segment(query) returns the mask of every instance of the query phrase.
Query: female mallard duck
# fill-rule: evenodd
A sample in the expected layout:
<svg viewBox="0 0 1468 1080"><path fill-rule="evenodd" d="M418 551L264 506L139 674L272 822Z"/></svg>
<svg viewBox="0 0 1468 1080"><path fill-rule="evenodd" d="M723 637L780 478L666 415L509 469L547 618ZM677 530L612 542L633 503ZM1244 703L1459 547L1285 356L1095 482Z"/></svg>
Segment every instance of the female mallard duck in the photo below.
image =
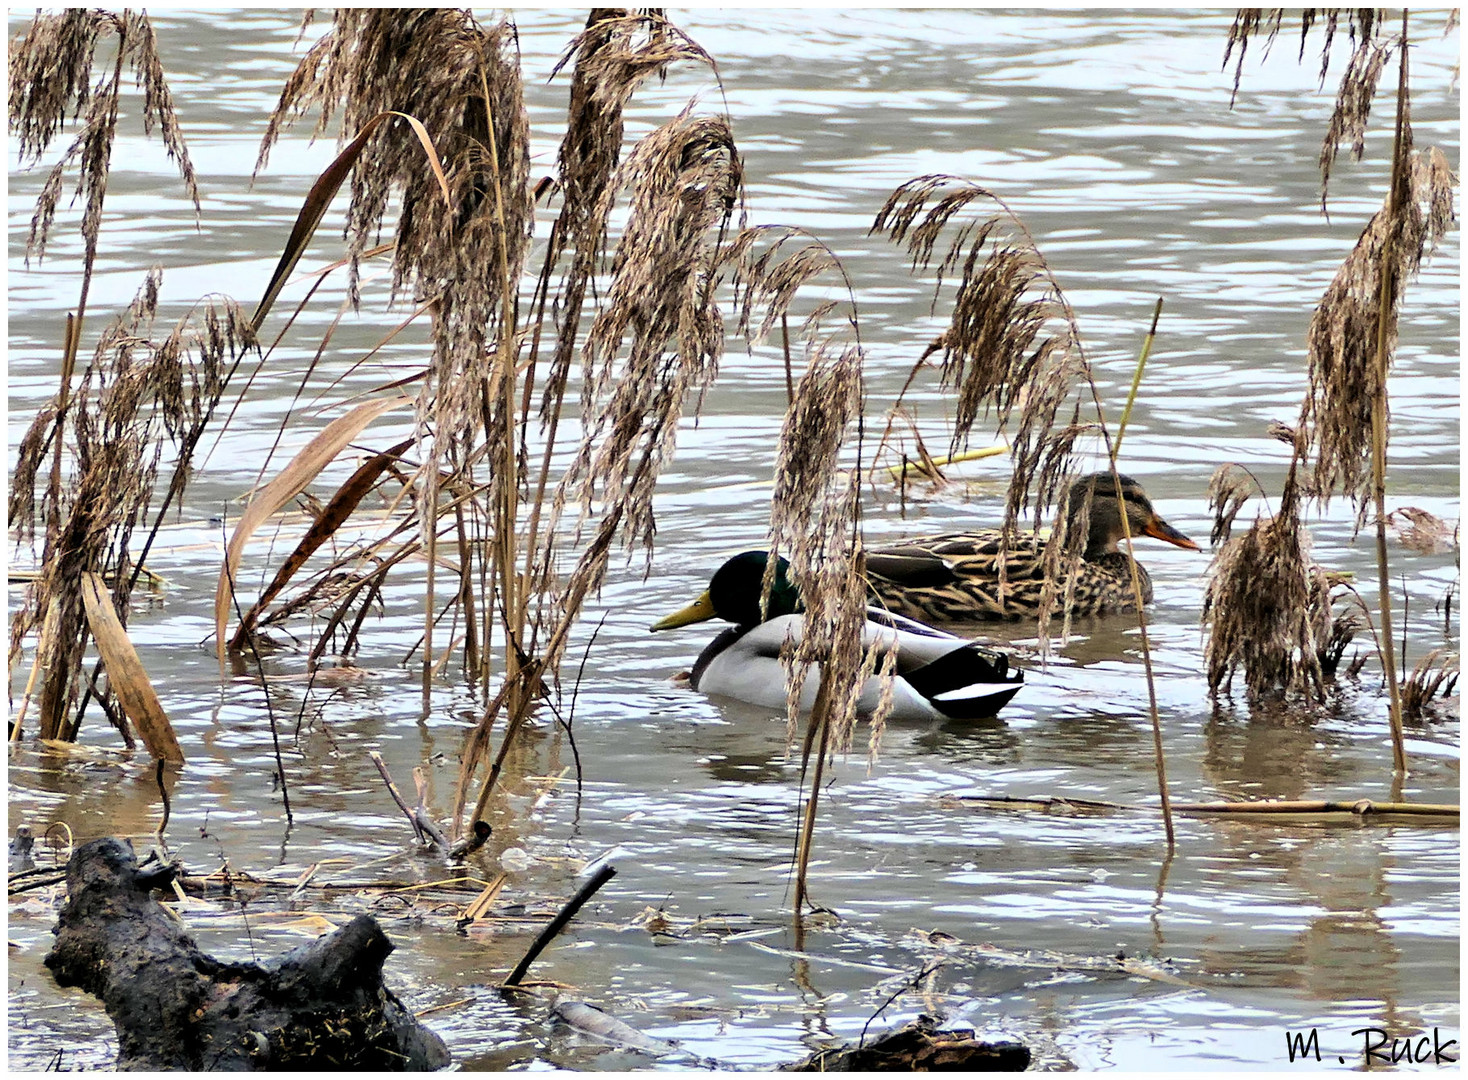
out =
<svg viewBox="0 0 1468 1080"><path fill-rule="evenodd" d="M803 624L798 591L785 575L789 565L781 557L763 621L758 607L768 555L763 551L749 551L731 558L714 574L709 587L692 605L653 624L651 631L665 630L717 617L736 625L723 631L703 650L692 668L690 683L694 689L783 710L786 704L785 675L779 656L787 635L798 640ZM892 718L903 719L974 719L993 716L1021 687L1022 672L1010 672L1006 655L913 621L875 609L869 609L863 643L896 641L896 672L894 677ZM865 712L874 709L881 695L880 679L872 676L863 687L858 708ZM819 680L807 679L802 690L802 710L810 709Z"/></svg>
<svg viewBox="0 0 1468 1080"><path fill-rule="evenodd" d="M871 592L888 610L908 617L943 622L1032 619L1037 614L1045 582L1043 562L1044 546L1036 535L1014 538L1004 552L1000 530L985 530L974 533L915 538L866 551L866 571ZM1123 537L1122 505L1131 537L1150 536L1196 552L1198 545L1159 517L1139 483L1130 477L1099 473L1075 480L1068 491L1068 526L1078 528L1089 496L1089 534L1075 584L1072 615L1088 615L1136 610L1131 577L1132 558L1116 547ZM1152 600L1152 584L1144 567L1136 563L1144 604ZM1001 561L1005 572L1005 587L1001 595L999 576Z"/></svg>

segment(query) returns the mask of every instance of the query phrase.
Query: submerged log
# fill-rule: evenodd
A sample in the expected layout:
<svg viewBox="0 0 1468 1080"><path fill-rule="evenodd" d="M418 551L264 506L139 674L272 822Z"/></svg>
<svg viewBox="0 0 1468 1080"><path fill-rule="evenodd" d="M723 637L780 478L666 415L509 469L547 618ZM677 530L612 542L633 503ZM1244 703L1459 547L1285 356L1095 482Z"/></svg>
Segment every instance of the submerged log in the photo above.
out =
<svg viewBox="0 0 1468 1080"><path fill-rule="evenodd" d="M202 952L177 920L149 893L172 882L175 867L140 868L129 843L105 837L80 846L67 865L68 898L55 931L56 942L44 961L61 986L77 986L101 998L115 1025L119 1044L117 1067L125 1069L219 1070L300 1069L417 1070L444 1068L450 1058L441 1038L422 1026L382 983L381 966L393 947L374 919L362 914L334 932L269 961L256 964L220 961Z"/></svg>
<svg viewBox="0 0 1468 1080"><path fill-rule="evenodd" d="M863 1040L854 1045L823 1050L798 1063L783 1067L789 1071L833 1072L838 1071L868 1072L877 1071L1022 1071L1028 1067L1031 1055L1027 1047L1013 1041L985 1042L977 1039L972 1032L939 1030L939 1021L925 1015L904 1026L867 1042Z"/></svg>

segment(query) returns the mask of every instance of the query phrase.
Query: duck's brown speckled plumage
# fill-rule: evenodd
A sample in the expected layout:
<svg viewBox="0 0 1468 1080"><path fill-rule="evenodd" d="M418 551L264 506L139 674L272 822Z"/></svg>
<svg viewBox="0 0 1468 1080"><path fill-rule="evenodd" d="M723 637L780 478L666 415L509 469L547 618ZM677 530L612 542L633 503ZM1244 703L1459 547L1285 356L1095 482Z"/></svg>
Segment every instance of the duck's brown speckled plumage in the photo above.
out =
<svg viewBox="0 0 1468 1080"><path fill-rule="evenodd" d="M925 621L952 622L1030 619L1036 617L1045 585L1042 542L1033 535L1013 538L1004 551L1000 530L914 538L867 550L868 585L876 601L898 614ZM1116 546L1124 534L1115 484L1108 472L1077 479L1070 489L1068 511L1073 528L1078 524L1090 491L1088 542L1078 569L1071 614L1090 615L1136 610L1130 570L1133 560ZM1194 551L1198 546L1156 514L1139 483L1122 475L1121 488L1132 537L1151 536ZM1137 566L1144 604L1152 600L1152 581L1139 562ZM1003 596L1000 589L1001 557L1005 573Z"/></svg>

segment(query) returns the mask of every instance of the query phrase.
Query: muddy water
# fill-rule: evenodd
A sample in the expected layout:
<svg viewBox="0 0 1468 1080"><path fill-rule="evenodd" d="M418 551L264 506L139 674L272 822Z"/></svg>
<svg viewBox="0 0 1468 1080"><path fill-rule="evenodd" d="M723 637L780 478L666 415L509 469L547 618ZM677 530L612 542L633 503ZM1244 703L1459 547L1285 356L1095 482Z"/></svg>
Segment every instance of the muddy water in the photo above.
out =
<svg viewBox="0 0 1468 1080"><path fill-rule="evenodd" d="M1030 1041L1044 1066L1093 1068L1280 1068L1287 1031L1318 1028L1325 1053L1360 1054L1359 1027L1458 1036L1459 843L1456 829L1179 818L1177 856L1167 862L1156 817L982 810L944 795L1054 795L1148 805L1156 796L1138 633L1124 618L1084 624L996 722L890 726L873 760L859 747L828 774L812 880L813 896L840 916L807 930L800 956L784 915L799 778L780 717L671 686L707 636L697 629L650 637L646 624L694 595L723 555L762 542L784 388L776 354L731 345L717 385L662 481L655 563L619 565L585 625L606 619L581 675L572 728L585 782L546 787L574 758L566 736L547 724L518 757L477 875L514 867L503 899L530 905L523 929L456 935L440 916L378 908L400 948L388 962L390 981L443 1034L464 1066L646 1067L648 1061L547 1026L545 1001L506 1001L489 988L522 953L545 899L568 894L581 862L612 850L620 873L533 971L706 1061L768 1068L835 1037L854 1038L877 1010L894 1023L927 1009ZM1312 307L1381 195L1390 134L1374 129L1363 165L1338 165L1328 222L1320 214L1316 157L1331 102L1285 41L1262 67L1252 49L1236 107L1220 63L1229 19L1215 13L694 12L680 21L719 61L723 98L698 76L676 74L640 93L631 130L640 134L700 90L709 108L726 99L746 163L752 221L804 225L838 252L856 287L872 416L881 415L937 325L901 254L865 231L891 188L921 173L958 173L995 189L1025 218L1077 310L1102 395L1115 414L1155 298L1166 311L1123 456L1170 522L1206 541L1208 476L1221 461L1243 461L1277 494L1287 459L1266 424L1294 420L1304 385L1303 339ZM245 676L221 677L206 639L223 512L252 481L341 293L328 287L298 323L205 465L153 565L170 584L132 614L131 629L190 759L175 793L169 843L189 865L291 877L318 862L325 877L434 879L441 868L410 853L406 829L365 760L377 748L401 780L427 760L437 807L446 805L473 696L446 676L423 715L415 672L400 663L418 635L412 590L395 593L358 659L371 679L307 696L286 678L302 668L290 649L271 660L296 824L285 828L261 690ZM333 148L288 138L252 189L247 185L266 114L295 56L292 18L254 11L159 14L157 29L206 199L197 225L160 151L127 122L108 196L93 332L159 262L173 313L207 290L254 302L302 196ZM1149 631L1173 796L1459 800L1459 732L1455 707L1410 730L1411 776L1393 786L1380 680L1347 681L1321 715L1209 706L1197 623L1207 557L1153 544L1142 554L1157 587ZM1456 520L1459 511L1458 240L1456 232L1409 290L1393 384L1390 500ZM22 743L10 751L10 825L65 822L76 836L151 834L158 813L142 764L119 754L99 721L74 755ZM74 216L64 218L45 262L26 271L19 259L39 175L16 173L11 148L9 446L54 384L58 330L76 294ZM52 917L46 900L19 898L9 906L10 1063L105 1065L111 1028L97 1003L54 987L41 966ZM991 523L1006 466L989 461L947 489L868 498L868 538ZM352 370L349 364L398 320L378 292L339 333L304 407L317 410L422 363L421 335ZM566 83L544 81L580 16L539 10L520 17L539 174L552 166ZM1415 135L1457 160L1456 37L1431 25L1413 54ZM1395 546L1392 570L1409 597L1408 657L1458 641L1434 607L1457 576L1454 555L1420 556ZM186 913L212 948L241 957L296 945L313 927L204 908ZM1350 507L1333 503L1313 526L1317 557L1375 592L1374 553L1352 535ZM941 444L941 394L929 384L913 400L926 437ZM304 266L329 262L340 246L328 222ZM291 421L287 446L301 446L322 421L311 411ZM1102 969L1120 951L1160 978ZM941 958L925 995L898 991ZM664 911L667 933L645 926L647 908Z"/></svg>

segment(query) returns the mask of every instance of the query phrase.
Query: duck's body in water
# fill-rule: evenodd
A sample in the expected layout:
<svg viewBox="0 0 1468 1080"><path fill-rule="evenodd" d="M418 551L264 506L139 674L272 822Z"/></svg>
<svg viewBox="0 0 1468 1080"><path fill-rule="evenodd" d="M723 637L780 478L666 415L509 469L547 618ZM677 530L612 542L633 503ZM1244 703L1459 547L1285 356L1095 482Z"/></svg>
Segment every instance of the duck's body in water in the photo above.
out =
<svg viewBox="0 0 1468 1080"><path fill-rule="evenodd" d="M718 617L736 625L721 632L702 652L693 666L689 682L695 690L783 710L786 702L785 670L778 657L787 637L798 639L803 627L798 593L785 574L786 564L782 558L763 619L758 606L768 554L759 550L734 556L715 573L708 590L691 605L653 625L654 632ZM896 646L892 717L896 719L974 719L992 716L1019 691L1023 675L1009 670L1007 655L888 612L869 608L862 640ZM865 713L874 710L882 694L881 679L873 676L863 686L858 708ZM804 712L812 707L819 679L811 676L803 685L801 707Z"/></svg>
<svg viewBox="0 0 1468 1080"><path fill-rule="evenodd" d="M1022 620L1036 617L1046 582L1044 567L1045 542L1033 535L1013 537L1006 547L998 529L907 539L866 551L867 578L875 601L892 612L911 618L943 623L982 620ZM1125 536L1122 507L1131 538L1150 536L1189 550L1199 550L1197 544L1158 516L1140 484L1129 477L1100 473L1075 480L1068 491L1068 529L1086 528L1087 541L1077 573L1071 615L1092 615L1136 610L1131 571L1134 560L1117 546ZM1136 563L1144 605L1152 600L1152 583L1143 565ZM1066 583L1060 582L1062 602Z"/></svg>

